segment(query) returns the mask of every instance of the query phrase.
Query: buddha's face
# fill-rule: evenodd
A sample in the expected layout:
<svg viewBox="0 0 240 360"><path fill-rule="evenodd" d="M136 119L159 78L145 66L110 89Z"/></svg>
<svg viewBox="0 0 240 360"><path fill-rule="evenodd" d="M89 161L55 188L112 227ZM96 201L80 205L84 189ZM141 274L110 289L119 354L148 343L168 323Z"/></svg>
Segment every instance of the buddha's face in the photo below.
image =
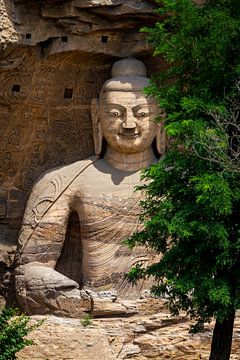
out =
<svg viewBox="0 0 240 360"><path fill-rule="evenodd" d="M103 135L109 145L112 149L121 153L129 154L138 153L143 151L150 147L156 135L156 125L153 119L156 117L158 108L156 102L153 98L148 98L140 91L118 91L110 90L102 93L100 101L100 119Z"/></svg>

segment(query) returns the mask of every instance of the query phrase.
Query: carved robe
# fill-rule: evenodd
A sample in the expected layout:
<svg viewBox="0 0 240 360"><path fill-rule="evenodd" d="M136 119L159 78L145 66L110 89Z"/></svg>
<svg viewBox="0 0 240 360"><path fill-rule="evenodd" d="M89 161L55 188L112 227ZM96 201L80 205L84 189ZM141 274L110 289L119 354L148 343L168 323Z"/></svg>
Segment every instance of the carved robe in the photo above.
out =
<svg viewBox="0 0 240 360"><path fill-rule="evenodd" d="M140 262L146 264L152 263L156 255L143 247L139 247L131 251L121 242L139 229L139 201L142 196L140 192L134 192L134 188L139 182L140 172L126 172L115 169L103 159L91 158L48 172L38 181L33 190L26 209L19 244L19 264L24 264L36 261L51 267L78 282L83 288L87 287L94 290L107 289L115 289L121 297L134 297L144 288L149 287L143 281L133 287L127 280L125 275L132 266ZM68 249L64 245L69 219L73 212L78 214L80 222L79 230L80 236L75 235L75 240L69 243Z"/></svg>

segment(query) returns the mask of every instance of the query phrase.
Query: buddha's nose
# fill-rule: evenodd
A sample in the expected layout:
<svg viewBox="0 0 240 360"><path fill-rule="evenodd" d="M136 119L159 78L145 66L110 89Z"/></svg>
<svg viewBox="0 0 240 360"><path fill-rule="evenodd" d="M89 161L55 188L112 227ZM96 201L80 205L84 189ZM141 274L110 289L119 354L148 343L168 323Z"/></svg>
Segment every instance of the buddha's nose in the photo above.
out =
<svg viewBox="0 0 240 360"><path fill-rule="evenodd" d="M122 122L122 127L125 129L135 129L136 127L136 123L133 116L127 116L123 123Z"/></svg>

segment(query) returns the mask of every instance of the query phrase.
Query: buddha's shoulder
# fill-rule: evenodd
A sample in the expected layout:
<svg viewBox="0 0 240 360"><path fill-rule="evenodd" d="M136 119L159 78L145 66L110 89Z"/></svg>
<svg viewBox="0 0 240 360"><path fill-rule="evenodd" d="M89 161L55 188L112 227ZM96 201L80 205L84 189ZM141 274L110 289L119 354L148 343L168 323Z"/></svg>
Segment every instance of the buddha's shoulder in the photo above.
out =
<svg viewBox="0 0 240 360"><path fill-rule="evenodd" d="M94 163L98 161L98 158L95 156L94 156L81 160L80 160L70 164L64 165L48 170L41 174L35 183L34 188L33 186L33 191L38 191L42 188L55 187L62 187L64 184L72 182L80 176L91 167Z"/></svg>

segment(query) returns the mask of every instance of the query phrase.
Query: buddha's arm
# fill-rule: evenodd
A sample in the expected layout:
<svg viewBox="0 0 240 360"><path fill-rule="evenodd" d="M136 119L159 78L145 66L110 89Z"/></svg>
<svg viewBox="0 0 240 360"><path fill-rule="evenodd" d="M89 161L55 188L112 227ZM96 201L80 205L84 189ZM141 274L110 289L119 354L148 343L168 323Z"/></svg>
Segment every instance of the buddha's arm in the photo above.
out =
<svg viewBox="0 0 240 360"><path fill-rule="evenodd" d="M72 190L73 184L78 182L83 172L98 159L93 157L88 159L79 161L53 170L44 174L37 182L34 187L28 201L19 238L17 254L20 264L28 263L33 261L37 261L48 265L54 267L59 256L64 242L68 222L75 196Z"/></svg>
<svg viewBox="0 0 240 360"><path fill-rule="evenodd" d="M18 244L18 253L19 263L22 264L36 261L54 267L57 260L60 255L62 246L64 242L68 220L70 212L70 200L63 188L66 185L61 182L61 176L50 177L48 174L40 180L34 187L27 204L26 210L24 216Z"/></svg>

